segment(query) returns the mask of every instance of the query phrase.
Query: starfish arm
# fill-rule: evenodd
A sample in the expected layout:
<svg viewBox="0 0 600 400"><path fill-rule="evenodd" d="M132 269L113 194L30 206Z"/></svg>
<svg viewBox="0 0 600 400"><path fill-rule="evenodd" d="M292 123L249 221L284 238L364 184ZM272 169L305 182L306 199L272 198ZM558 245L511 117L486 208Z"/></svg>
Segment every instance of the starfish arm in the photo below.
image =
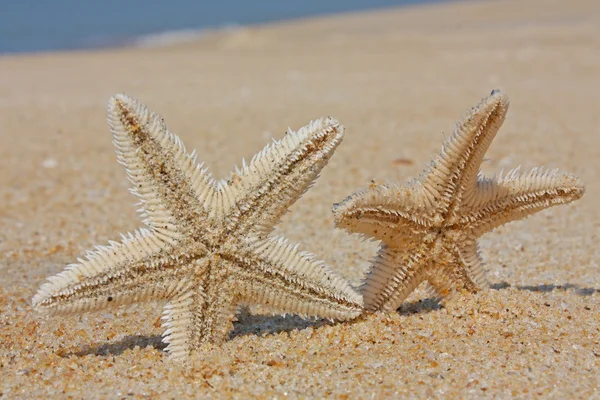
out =
<svg viewBox="0 0 600 400"><path fill-rule="evenodd" d="M177 236L185 227L207 221L207 214L204 210L215 200L213 183L206 169L196 162L195 153L188 154L181 140L167 130L163 120L159 115L151 112L140 102L125 95L121 94L110 99L108 109L108 120L120 163L124 165L133 187L130 191L140 199L142 216L146 218L144 222L157 231L170 236Z"/></svg>
<svg viewBox="0 0 600 400"><path fill-rule="evenodd" d="M432 197L436 199L438 212L452 217L463 204L470 202L475 194L474 189L480 166L487 150L503 122L508 109L508 98L498 91L493 91L491 95L469 111L461 123L457 124L453 134L445 141L440 155L432 161L431 165L421 177L424 187L428 188Z"/></svg>
<svg viewBox="0 0 600 400"><path fill-rule="evenodd" d="M255 155L248 165L244 164L240 171L236 166L236 173L232 174L229 183L221 186L219 193L222 199L224 213L231 216L232 226L227 229L242 232L252 231L264 238L285 212L304 192L309 189L343 138L343 127L333 118L324 118L315 121L295 132L288 130L282 139L266 146L262 151Z"/></svg>
<svg viewBox="0 0 600 400"><path fill-rule="evenodd" d="M122 243L112 242L106 247L97 246L95 251L88 253L85 259L78 259L78 263L69 265L64 271L50 278L42 285L32 301L34 308L54 314L65 314L96 310L130 303L169 298L184 288L182 277L191 273L189 265L179 265L186 260L173 258L170 254L172 247L147 230L143 230L123 237Z"/></svg>
<svg viewBox="0 0 600 400"><path fill-rule="evenodd" d="M364 297L365 309L370 311L383 310L393 313L402 303L426 278L426 269L427 257L423 256L425 252L416 251L416 246L410 248L392 248L384 245L380 250L361 288Z"/></svg>
<svg viewBox="0 0 600 400"><path fill-rule="evenodd" d="M442 301L443 299L438 293L435 288L429 281L425 281L421 287L424 294L424 298L433 300L438 303Z"/></svg>
<svg viewBox="0 0 600 400"><path fill-rule="evenodd" d="M185 360L192 350L202 343L211 343L220 344L226 339L232 328L232 322L235 316L235 312L239 297L236 293L239 291L237 283L230 277L219 277L219 282L211 282L211 277L204 277L196 286L174 298L165 306L162 319L165 330L163 334L163 342L168 344L166 349L172 359ZM226 270L226 262L221 260L212 267L222 271Z"/></svg>
<svg viewBox="0 0 600 400"><path fill-rule="evenodd" d="M524 218L537 212L556 205L569 203L580 198L585 190L583 183L576 177L568 173L540 168L535 168L527 173L520 174L518 169L510 171L505 177L486 179L481 178L477 185L477 202L472 205L473 211L461 217L461 222L470 224L475 235L479 236L497 227L509 222Z"/></svg>
<svg viewBox="0 0 600 400"><path fill-rule="evenodd" d="M427 269L427 274L426 278L440 298L446 301L451 300L458 292L466 292L473 293L477 292L480 288L477 284L471 277L469 273L469 266L465 266L458 257L453 263L436 264Z"/></svg>
<svg viewBox="0 0 600 400"><path fill-rule="evenodd" d="M429 270L426 278L433 288L436 294L444 301L449 301L458 293L462 291L473 293L477 292L477 287L467 276L465 271L460 272L458 264L454 266L447 266L444 268L432 268Z"/></svg>
<svg viewBox="0 0 600 400"><path fill-rule="evenodd" d="M194 347L197 333L195 332L196 316L194 312L196 302L201 301L197 298L202 294L197 290L192 289L184 292L171 300L164 306L162 319L163 321L162 327L165 328L162 341L167 344L166 350L171 358L177 360L186 360Z"/></svg>
<svg viewBox="0 0 600 400"><path fill-rule="evenodd" d="M490 286L485 273L483 260L482 260L477 242L475 238L471 238L456 243L457 248L460 259L466 268L469 279L475 283L480 289L487 288Z"/></svg>
<svg viewBox="0 0 600 400"><path fill-rule="evenodd" d="M402 186L393 184L377 185L356 191L341 202L333 205L334 220L336 227L341 228L373 238L380 240L387 244L396 243L411 239L416 231L422 230L422 227L432 225L431 219L427 217L429 210L433 210L434 204L427 202L427 196L423 195L422 188L418 182L412 182Z"/></svg>
<svg viewBox="0 0 600 400"><path fill-rule="evenodd" d="M321 261L315 259L313 255L298 250L298 246L290 244L282 238L269 238L253 244L251 250L237 255L229 261L235 266L236 281L240 282L240 290L242 302L249 303L262 304L278 312L297 314L304 317L315 316L339 320L347 320L357 317L362 311L362 297L342 278L334 273Z"/></svg>

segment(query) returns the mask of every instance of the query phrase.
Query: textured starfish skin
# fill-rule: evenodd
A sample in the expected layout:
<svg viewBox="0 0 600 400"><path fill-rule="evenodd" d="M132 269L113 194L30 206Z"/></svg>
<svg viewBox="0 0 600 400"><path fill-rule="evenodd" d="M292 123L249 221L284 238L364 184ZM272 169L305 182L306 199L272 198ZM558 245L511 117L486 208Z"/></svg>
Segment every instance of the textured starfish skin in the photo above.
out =
<svg viewBox="0 0 600 400"><path fill-rule="evenodd" d="M148 227L122 237L122 241L100 247L43 284L33 299L33 305L38 309L60 314L98 310L117 305L156 300L169 300L164 309L164 341L168 343L167 350L173 358L185 359L193 348L203 342L219 343L225 339L231 328L237 303L262 304L280 312L342 320L354 318L362 312L362 297L322 262L283 239L269 236L273 226L287 209L311 186L343 137L343 127L335 120L328 118L315 121L296 132L288 131L282 139L267 146L246 165L232 173L228 181L215 181L196 159L194 153L188 154L179 138L168 131L162 119L137 101L124 95L117 95L109 101L108 118L120 163L125 166L135 194L140 200L142 214Z"/></svg>
<svg viewBox="0 0 600 400"><path fill-rule="evenodd" d="M505 223L523 218L549 207L574 201L584 194L584 186L579 179L567 173L537 167L526 173L520 173L518 168L498 177L488 178L479 174L479 169L487 150L503 122L508 109L508 99L498 91L493 91L491 95L473 108L445 142L441 152L419 178L400 185L391 183L371 186L357 191L333 207L336 226L382 241L378 255L361 289L367 310L395 311L411 292L425 280L435 293L443 298L461 291L473 292L488 285L476 240L482 235Z"/></svg>

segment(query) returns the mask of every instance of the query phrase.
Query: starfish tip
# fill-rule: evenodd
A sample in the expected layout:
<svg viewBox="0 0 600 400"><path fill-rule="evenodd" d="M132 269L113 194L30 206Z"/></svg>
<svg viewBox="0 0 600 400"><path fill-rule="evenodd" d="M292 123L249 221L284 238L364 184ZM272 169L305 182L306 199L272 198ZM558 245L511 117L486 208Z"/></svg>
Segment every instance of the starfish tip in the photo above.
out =
<svg viewBox="0 0 600 400"><path fill-rule="evenodd" d="M498 89L493 89L490 94L484 101L485 104L491 106L495 109L503 109L505 114L508 108L509 102L508 96L503 93Z"/></svg>

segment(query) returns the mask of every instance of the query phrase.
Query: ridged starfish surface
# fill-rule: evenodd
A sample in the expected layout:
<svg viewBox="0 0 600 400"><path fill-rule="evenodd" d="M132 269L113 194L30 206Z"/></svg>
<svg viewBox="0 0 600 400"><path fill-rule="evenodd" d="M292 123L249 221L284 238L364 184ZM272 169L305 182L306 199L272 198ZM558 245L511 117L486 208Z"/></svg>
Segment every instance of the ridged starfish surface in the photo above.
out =
<svg viewBox="0 0 600 400"><path fill-rule="evenodd" d="M420 283L426 280L439 296L446 297L458 291L473 292L487 285L476 241L480 236L505 223L523 218L551 206L568 203L581 197L585 188L578 178L567 173L537 167L526 173L520 173L518 168L498 177L488 178L479 174L479 169L487 150L504 120L508 107L508 99L498 91L493 91L491 95L473 108L445 142L441 152L419 178L401 185L391 184L375 185L355 192L333 208L337 226L382 241L382 246L362 287L366 310L395 310Z"/></svg>
<svg viewBox="0 0 600 400"><path fill-rule="evenodd" d="M228 181L215 181L196 159L195 152L189 155L180 139L168 131L159 115L149 112L144 105L126 95L118 95L109 100L108 119L121 164L125 166L135 194L141 200L142 212L149 229L141 229L105 247L98 247L41 286L33 301L35 308L58 314L97 310L118 305L155 300L169 300L164 309L164 340L172 358L184 359L201 342L222 342L230 331L237 303L262 304L279 312L344 320L358 316L362 309L362 297L322 262L282 238L268 236L281 216L312 184L342 139L343 127L335 120L328 118L315 121L296 132L288 131L281 140L267 146L246 165L232 173Z"/></svg>

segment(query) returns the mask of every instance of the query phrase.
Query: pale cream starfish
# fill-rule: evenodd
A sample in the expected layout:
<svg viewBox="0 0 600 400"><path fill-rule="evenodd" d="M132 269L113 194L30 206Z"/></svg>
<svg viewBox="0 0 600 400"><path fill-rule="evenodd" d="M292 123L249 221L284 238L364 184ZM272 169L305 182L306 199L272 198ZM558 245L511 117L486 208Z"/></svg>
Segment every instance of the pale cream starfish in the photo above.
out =
<svg viewBox="0 0 600 400"><path fill-rule="evenodd" d="M156 300L169 300L164 309L164 340L172 357L182 359L198 344L204 342L222 342L230 330L237 303L261 304L280 312L342 320L354 318L362 312L362 298L346 281L329 270L325 264L282 238L268 236L282 215L310 186L343 138L343 127L331 117L317 120L295 132L288 130L283 138L267 146L246 165L232 173L228 181L215 181L196 159L195 152L188 154L179 138L168 131L161 117L148 111L144 105L126 95L117 95L109 101L108 120L119 157L133 185L132 193L139 197L148 229L141 229L106 247L98 247L41 286L33 301L35 308L57 314L98 310L111 306Z"/></svg>
<svg viewBox="0 0 600 400"><path fill-rule="evenodd" d="M479 174L479 169L487 150L504 120L508 107L508 99L498 91L493 91L491 95L471 110L444 144L441 153L418 179L410 181L402 185L390 184L376 185L355 192L333 208L336 226L382 241L378 255L362 287L366 310L395 310L420 283L426 280L439 296L446 297L458 291L474 292L480 288L488 286L478 249L477 240L480 236L505 223L523 218L554 205L568 203L581 197L585 191L582 182L571 174L536 167L527 173L520 173L518 168L498 177L488 178Z"/></svg>

